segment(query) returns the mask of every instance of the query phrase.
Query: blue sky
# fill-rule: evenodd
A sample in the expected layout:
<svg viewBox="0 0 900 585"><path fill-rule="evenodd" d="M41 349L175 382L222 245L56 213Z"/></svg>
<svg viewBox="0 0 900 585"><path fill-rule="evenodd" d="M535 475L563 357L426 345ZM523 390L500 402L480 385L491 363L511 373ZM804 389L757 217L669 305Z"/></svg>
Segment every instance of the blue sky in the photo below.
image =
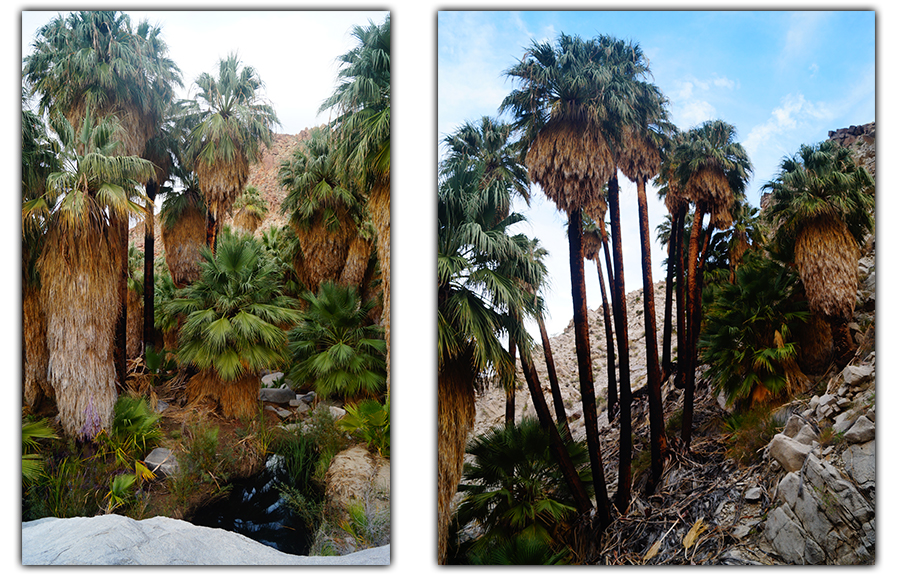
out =
<svg viewBox="0 0 900 585"><path fill-rule="evenodd" d="M710 119L723 119L737 128L737 139L747 150L755 170L746 193L749 201L758 207L761 185L773 177L783 156L795 153L802 144L826 140L829 130L875 121L875 11L844 12L629 12L623 11L567 12L440 12L438 18L438 140L455 130L461 123L487 115L498 116L498 105L514 86L502 73L516 63L532 40L553 41L562 33L588 38L601 33L638 43L649 59L654 82L669 99L672 121L684 130ZM523 209L531 223L523 230L540 240L550 253L551 283L548 326L551 334L561 332L572 316L563 215L541 195L534 198L531 209ZM623 241L627 291L641 288L635 187L621 176L623 213ZM594 267L586 267L589 307L597 308L602 301ZM666 211L651 186L648 193L651 230L662 221ZM654 280L664 279L662 247L653 251Z"/></svg>

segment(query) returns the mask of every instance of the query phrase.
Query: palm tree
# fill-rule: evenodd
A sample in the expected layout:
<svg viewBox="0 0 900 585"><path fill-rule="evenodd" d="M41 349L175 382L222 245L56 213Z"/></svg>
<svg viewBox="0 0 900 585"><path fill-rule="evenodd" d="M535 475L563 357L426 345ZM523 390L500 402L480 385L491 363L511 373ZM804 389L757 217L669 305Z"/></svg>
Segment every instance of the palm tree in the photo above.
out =
<svg viewBox="0 0 900 585"><path fill-rule="evenodd" d="M772 191L771 202L764 217L776 228L774 246L797 266L812 312L822 316L830 326L835 349L835 359L839 365L847 364L855 348L849 332L848 322L855 307L858 280L857 267L859 248L867 233L873 229L874 181L866 169L854 162L852 151L830 140L816 145L803 145L795 156L784 158L778 175L762 187L766 191Z"/></svg>
<svg viewBox="0 0 900 585"><path fill-rule="evenodd" d="M472 458L472 463L466 463L460 490L465 496L457 511L458 525L463 526L476 520L485 531L475 542L469 552L473 555L479 555L521 535L537 538L545 547L557 551L564 549L571 533L567 528L577 520L575 498L567 489L551 451L549 437L537 419L527 418L514 425L498 427L474 439L465 450ZM584 444L566 440L565 448L583 480L590 481L589 458Z"/></svg>
<svg viewBox="0 0 900 585"><path fill-rule="evenodd" d="M651 244L646 192L646 183L658 173L662 160L662 151L669 135L673 133L674 126L667 119L666 100L655 85L637 82L638 93L636 101L638 124L626 128L626 136L619 159L619 166L625 176L637 184L643 289L646 356L650 420L651 450L651 485L655 485L662 475L663 458L667 450L661 392L661 374L657 344L656 315L652 271ZM641 54L635 50L634 58L639 59Z"/></svg>
<svg viewBox="0 0 900 585"><path fill-rule="evenodd" d="M111 155L120 147L112 138L120 130L111 119L102 119L96 123L89 112L77 133L65 117L54 115L52 127L62 143L62 170L47 177L47 196L29 202L23 212L47 216L47 239L36 265L41 277L41 302L47 311L48 379L55 389L62 425L67 435L91 441L101 430L109 428L116 396L115 371L112 358L115 321L119 308L116 278L118 270L113 251L117 244L109 222L112 215L141 215L143 211L133 200L141 197L137 187L150 177L153 171L150 162L136 157Z"/></svg>
<svg viewBox="0 0 900 585"><path fill-rule="evenodd" d="M218 76L203 72L194 82L199 89L199 102L195 102L189 112L199 117L199 122L190 132L187 154L192 170L198 175L200 191L204 198L208 213L206 243L214 251L219 225L224 215L229 212L235 199L242 193L248 179L250 163L256 161L261 145L270 146L272 141L272 128L279 121L272 107L260 95L263 85L255 69L249 66L242 67L238 56L233 53L218 61Z"/></svg>
<svg viewBox="0 0 900 585"><path fill-rule="evenodd" d="M338 115L333 124L341 149L340 158L345 161L344 168L367 196L366 201L377 238L376 249L381 275L383 302L382 322L387 346L387 388L390 393L390 305L391 295L390 244L390 134L391 88L390 47L391 33L390 14L381 25L377 25L370 21L367 26L355 26L352 33L358 40L358 45L340 57L341 67L338 88L320 107L321 112L335 107Z"/></svg>
<svg viewBox="0 0 900 585"><path fill-rule="evenodd" d="M368 219L365 201L356 183L347 181L341 170L341 162L337 154L336 136L327 127L314 129L308 137L279 168L279 180L287 194L281 205L281 212L288 217L300 243L300 248L294 259L294 267L301 284L310 290L317 291L321 282L330 281L361 286L371 248L371 238L365 227ZM354 260L356 269L352 280L344 275L349 260Z"/></svg>
<svg viewBox="0 0 900 585"><path fill-rule="evenodd" d="M293 365L286 375L297 384L310 385L320 400L337 394L345 399L378 398L383 393L386 375L384 354L386 350L381 328L368 322L368 314L374 306L374 301L363 302L354 287L323 282L317 295L307 290L300 297L306 304L298 325L288 334L288 348Z"/></svg>
<svg viewBox="0 0 900 585"><path fill-rule="evenodd" d="M162 204L160 211L161 231L166 263L175 288L184 288L200 278L201 249L205 244L206 216L206 207L199 190L199 181L195 174L184 172L180 167L174 172L181 179L181 191L168 193Z"/></svg>
<svg viewBox="0 0 900 585"><path fill-rule="evenodd" d="M33 44L33 52L24 58L23 79L31 86L31 95L39 95L39 113L62 113L76 130L88 111L97 116L115 115L120 121L119 149L115 154L148 157L147 145L160 131L167 106L171 101L175 85L181 86L181 74L174 62L166 56L167 48L159 29L142 20L134 29L127 14L110 11L80 11L57 17L40 29ZM116 365L120 383L124 383L125 367L128 223L127 218L113 214L111 219L118 244L115 251L118 274L119 304L122 308L117 324ZM145 226L150 230L152 222L152 205L149 205ZM158 174L147 182L152 185L159 178Z"/></svg>
<svg viewBox="0 0 900 585"><path fill-rule="evenodd" d="M450 502L456 490L462 469L464 450L469 430L474 421L474 385L477 377L490 370L504 377L512 375L511 357L497 337L508 325L507 316L511 309L526 308L525 292L517 283L495 268L500 265L524 259L525 255L520 243L507 233L508 228L524 220L522 214L512 213L497 221L497 209L508 209L509 192L504 189L479 189L482 179L480 167L470 168L460 167L453 173L442 176L438 196L438 408L439 440L438 450L439 562L446 562L447 532L450 520Z"/></svg>
<svg viewBox="0 0 900 585"><path fill-rule="evenodd" d="M692 428L695 373L700 322L701 274L706 245L701 249L701 233L705 214L710 213L710 225L704 238L707 243L713 229L726 229L733 221L731 213L736 198L741 198L749 178L751 166L745 150L735 141L736 131L734 127L720 120L706 122L699 127L689 131L687 139L674 147L672 155L673 174L680 188L694 204L694 215L688 253L687 280L687 327L686 336L687 348L686 379L681 437L684 448L689 449Z"/></svg>
<svg viewBox="0 0 900 585"><path fill-rule="evenodd" d="M585 215L583 219L584 230L583 253L585 258L593 261L596 266L602 297L604 325L607 350L607 402L608 422L612 422L617 403L615 364L615 341L604 279L599 258L599 254L605 240L605 230L601 230L594 221Z"/></svg>
<svg viewBox="0 0 900 585"><path fill-rule="evenodd" d="M265 200L257 188L252 185L248 185L244 190L240 197L236 199L233 205L235 226L251 234L255 232L259 225L268 213L268 207Z"/></svg>
<svg viewBox="0 0 900 585"><path fill-rule="evenodd" d="M606 525L610 518L598 437L596 407L590 358L582 249L582 212L593 218L603 218L606 208L603 190L609 181L609 201L614 227L617 221L616 150L621 139L621 130L631 116L630 81L635 72L634 64L622 58L632 48L609 37L600 37L587 41L561 33L555 44L534 42L519 62L505 73L518 80L522 88L513 90L501 103L501 110L513 112L515 127L522 130L530 181L540 184L545 193L567 216L576 346L583 408L600 523ZM622 393L621 399L624 409L628 396L627 349L623 352L623 336L619 336L619 346ZM621 267L621 241L616 250L617 266ZM616 290L625 284L617 273ZM613 230L614 245L619 232ZM622 431L630 436L630 427ZM624 306L623 287L620 295Z"/></svg>
<svg viewBox="0 0 900 585"><path fill-rule="evenodd" d="M168 313L186 317L179 338L179 361L201 370L188 382L187 391L193 400L213 399L226 417L252 417L256 412L261 370L281 367L286 359L287 334L284 328L296 324L300 317L295 300L283 295L278 284L275 264L265 252L260 242L252 237L240 237L224 232L216 255L207 246L202 249L203 260L201 277L169 302Z"/></svg>

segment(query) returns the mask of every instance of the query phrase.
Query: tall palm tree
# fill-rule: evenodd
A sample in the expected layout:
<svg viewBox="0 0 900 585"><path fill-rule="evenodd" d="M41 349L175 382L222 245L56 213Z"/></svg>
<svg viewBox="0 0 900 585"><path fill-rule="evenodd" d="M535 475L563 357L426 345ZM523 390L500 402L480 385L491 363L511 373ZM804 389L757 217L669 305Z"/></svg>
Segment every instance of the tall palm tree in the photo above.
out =
<svg viewBox="0 0 900 585"><path fill-rule="evenodd" d="M160 131L167 105L171 101L175 86L181 86L181 71L167 55L167 48L159 29L144 19L134 28L127 14L110 11L80 11L57 17L40 29L33 44L33 52L23 59L23 77L30 86L32 95L39 95L39 113L61 112L76 130L88 111L97 116L115 115L120 122L118 155L149 157L147 145ZM111 218L117 242L115 252L118 269L119 304L122 308L117 325L117 372L120 383L124 383L127 276L128 218L114 214ZM152 204L144 224L149 230L152 223ZM157 176L148 181L152 192Z"/></svg>
<svg viewBox="0 0 900 585"><path fill-rule="evenodd" d="M342 159L346 161L344 167L367 195L367 204L377 237L376 250L380 269L383 294L382 322L387 346L387 388L390 393L390 303L391 299L390 234L390 164L391 60L390 54L391 24L389 14L381 25L371 22L366 26L355 26L352 34L358 39L358 46L339 57L341 68L337 90L319 107L321 112L335 107L338 115L332 124L339 137Z"/></svg>
<svg viewBox="0 0 900 585"><path fill-rule="evenodd" d="M199 122L190 133L187 154L192 169L198 176L200 189L205 201L208 213L206 244L213 250L221 221L230 210L234 201L242 192L248 180L250 162L256 162L261 145L270 146L272 142L273 127L279 123L275 111L262 97L263 84L256 70L249 66L242 67L238 56L233 53L218 61L217 77L204 72L194 81L199 90L196 101L189 112L199 117Z"/></svg>
<svg viewBox="0 0 900 585"><path fill-rule="evenodd" d="M513 113L516 127L522 130L529 176L567 216L576 346L582 401L600 522L605 525L610 518L598 437L596 407L590 358L582 249L582 212L593 218L603 218L608 200L614 228L618 220L618 189L615 177L618 150L624 126L632 121L631 82L638 72L638 62L627 60L633 47L610 37L598 37L589 41L561 34L555 43L532 42L521 61L505 73L517 80L522 88L513 90L502 102L501 110ZM627 349L623 352L624 335L619 337L620 370L621 400L624 409L628 398ZM616 227L612 233L617 266L616 289L624 303L624 280L619 274L621 266L621 244ZM630 436L630 413L629 426L622 431ZM608 197L602 197L608 182Z"/></svg>
<svg viewBox="0 0 900 585"><path fill-rule="evenodd" d="M649 403L651 446L651 485L655 485L662 475L663 461L667 446L666 441L661 391L661 373L657 343L656 316L652 271L651 244L646 192L646 183L657 175L662 161L662 152L669 135L673 133L674 127L668 120L665 98L655 85L635 80L637 87L636 104L637 124L626 127L626 134L619 160L619 167L625 176L637 184L638 209L642 272L646 357ZM642 54L638 51L633 51L634 58L638 60Z"/></svg>
<svg viewBox="0 0 900 585"><path fill-rule="evenodd" d="M696 362L700 323L701 271L705 250L701 250L701 238L707 241L713 229L726 229L733 220L731 213L736 198L742 198L751 170L750 161L744 148L736 141L736 128L720 120L714 120L690 130L686 140L676 145L672 153L674 174L679 186L695 206L688 252L686 313L687 317L686 343L687 347L686 379L681 437L684 448L689 449L692 428ZM711 216L706 236L701 236L704 218L708 212Z"/></svg>
<svg viewBox="0 0 900 585"><path fill-rule="evenodd" d="M356 182L348 181L341 169L341 161L338 155L337 137L328 127L314 129L306 140L294 150L290 158L282 162L278 174L281 185L287 194L281 205L281 212L286 215L300 242L300 248L294 260L294 267L301 284L311 291L318 291L320 283L327 281L340 282L353 248L362 244L362 256L366 261L371 248L371 239L366 229L368 215L365 200ZM361 284L366 262L362 262L363 270L357 272L355 282L344 282L358 288Z"/></svg>
<svg viewBox="0 0 900 585"><path fill-rule="evenodd" d="M508 208L509 191L502 189L481 189L481 168L460 167L453 173L442 176L438 194L438 411L439 439L438 450L439 562L445 563L447 551L447 532L451 515L450 501L455 493L462 470L462 460L468 434L474 421L474 388L477 377L491 370L503 377L512 375L513 363L497 336L510 326L507 317L511 309L520 310L528 306L524 289L497 267L524 260L525 251L521 244L506 231L524 219L520 213L510 213L498 222L497 210Z"/></svg>
<svg viewBox="0 0 900 585"><path fill-rule="evenodd" d="M62 170L47 177L47 196L32 201L23 211L30 214L44 214L48 218L47 239L36 265L41 277L41 302L47 310L48 378L54 388L63 428L68 435L84 440L92 440L101 430L109 428L116 396L115 373L112 357L115 322L119 307L116 277L118 269L113 252L117 243L110 224L112 214L141 216L144 210L133 200L142 198L137 188L153 174L152 164L137 157L112 155L120 148L112 136L120 130L111 119L103 118L96 123L89 112L77 130L61 115L54 115L52 126L62 145Z"/></svg>
<svg viewBox="0 0 900 585"><path fill-rule="evenodd" d="M248 185L244 190L240 197L236 199L233 206L235 226L251 234L255 232L259 225L263 220L268 212L268 207L266 202L262 195L256 187L252 185Z"/></svg>
<svg viewBox="0 0 900 585"><path fill-rule="evenodd" d="M854 162L852 151L832 141L826 141L816 145L803 145L797 154L783 160L778 175L763 186L763 190L772 192L771 203L765 213L766 219L776 228L774 245L796 265L805 289L811 311L822 316L830 326L838 365L848 362L855 348L849 332L848 323L855 306L858 280L857 267L860 246L866 234L874 228L874 180L865 168Z"/></svg>

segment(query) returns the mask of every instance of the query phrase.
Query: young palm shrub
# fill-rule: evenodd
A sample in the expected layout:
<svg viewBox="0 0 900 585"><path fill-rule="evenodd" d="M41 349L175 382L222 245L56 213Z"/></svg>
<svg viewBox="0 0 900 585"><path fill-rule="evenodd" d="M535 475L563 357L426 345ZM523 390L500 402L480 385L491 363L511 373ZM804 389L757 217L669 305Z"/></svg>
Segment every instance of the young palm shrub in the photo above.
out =
<svg viewBox="0 0 900 585"><path fill-rule="evenodd" d="M390 401L388 400L383 404L371 399L366 399L354 405L346 405L347 414L337 421L337 427L356 435L366 442L369 448L374 448L382 457L390 458Z"/></svg>
<svg viewBox="0 0 900 585"><path fill-rule="evenodd" d="M331 282L323 282L318 295L306 291L300 297L308 304L298 326L290 332L288 348L293 365L287 375L297 383L310 385L319 399L335 395L348 399L359 397L378 397L384 392L386 375L385 354L386 349L381 327L370 324L367 316L373 305L372 301L363 302L353 287L341 286Z"/></svg>
<svg viewBox="0 0 900 585"><path fill-rule="evenodd" d="M735 283L724 282L712 289L713 299L709 305L706 317L706 326L699 343L702 354L702 361L710 366L706 374L725 394L729 403L758 403L773 397L789 396L802 386L804 378L796 362L798 348L792 340L792 329L809 318L804 303L797 300L796 292L798 283L796 275L785 267L759 254L747 254L744 263L735 270Z"/></svg>
<svg viewBox="0 0 900 585"><path fill-rule="evenodd" d="M474 439L465 451L475 459L465 465L460 490L467 495L457 510L458 526L464 526L476 520L485 531L472 545L468 553L478 557L519 537L540 541L546 549L556 552L566 549L565 542L569 524L576 517L576 508L551 449L549 434L542 429L538 420L528 418L515 425L504 425ZM590 486L591 473L588 454L583 443L565 440L565 446L586 488Z"/></svg>
<svg viewBox="0 0 900 585"><path fill-rule="evenodd" d="M246 236L234 236L225 231L222 235L216 256L208 247L202 250L203 261L200 279L185 289L168 303L171 313L186 316L179 338L179 359L182 365L190 364L201 371L188 382L187 390L190 397L195 400L210 398L217 403L225 417L252 417L256 411L261 370L279 368L285 360L286 334L283 328L296 324L300 316L294 300L282 294L277 278L275 265L257 240Z"/></svg>

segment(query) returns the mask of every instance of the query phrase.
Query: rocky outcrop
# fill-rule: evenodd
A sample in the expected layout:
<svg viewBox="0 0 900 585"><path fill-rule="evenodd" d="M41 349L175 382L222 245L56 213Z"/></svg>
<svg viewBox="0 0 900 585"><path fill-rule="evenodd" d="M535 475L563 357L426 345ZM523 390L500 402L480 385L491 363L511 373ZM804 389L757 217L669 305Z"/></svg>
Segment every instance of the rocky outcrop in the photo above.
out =
<svg viewBox="0 0 900 585"><path fill-rule="evenodd" d="M89 518L46 518L22 523L22 565L385 565L390 564L390 545L357 552L346 556L314 557L291 555L258 543L244 536L223 530L197 526L181 520L159 517L138 521L118 515L105 515Z"/></svg>
<svg viewBox="0 0 900 585"><path fill-rule="evenodd" d="M875 176L875 156L876 152L875 139L875 121L867 124L829 131L828 135L829 139L838 143L855 151L857 156L857 162L866 168L874 178Z"/></svg>

